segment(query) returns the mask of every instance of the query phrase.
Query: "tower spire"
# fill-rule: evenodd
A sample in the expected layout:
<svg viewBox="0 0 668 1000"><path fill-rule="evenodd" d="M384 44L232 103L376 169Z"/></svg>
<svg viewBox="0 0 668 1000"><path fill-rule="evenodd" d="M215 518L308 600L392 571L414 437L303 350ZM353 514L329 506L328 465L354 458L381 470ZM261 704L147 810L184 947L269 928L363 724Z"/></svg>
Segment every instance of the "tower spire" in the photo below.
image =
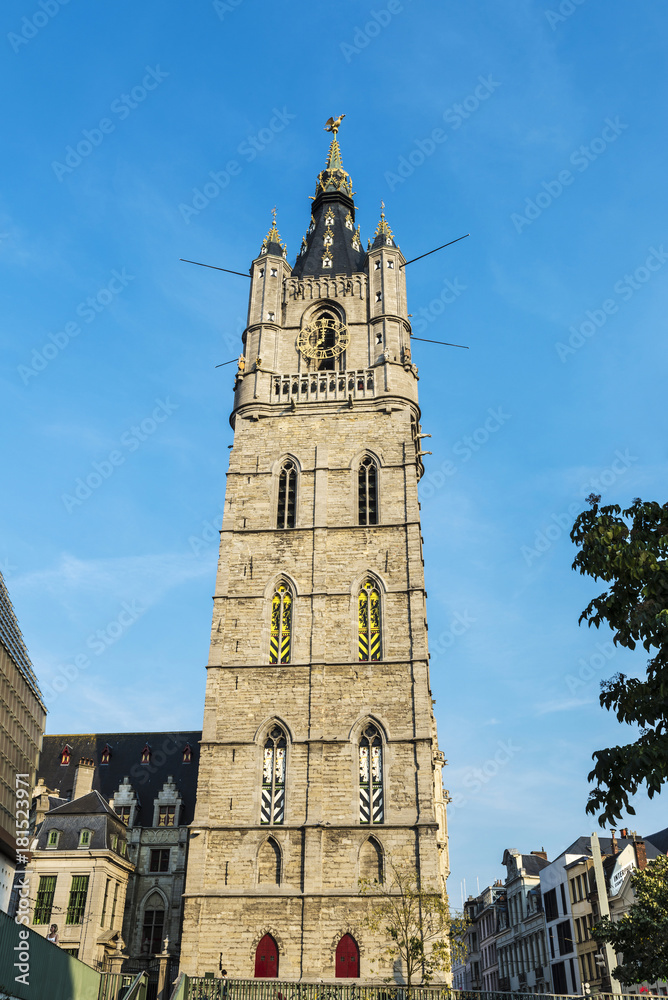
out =
<svg viewBox="0 0 668 1000"><path fill-rule="evenodd" d="M270 228L262 243L261 254L268 254L283 257L287 257L287 249L286 245L282 240L276 225L276 205L272 210L272 223Z"/></svg>
<svg viewBox="0 0 668 1000"><path fill-rule="evenodd" d="M384 211L385 205L381 200L381 209L380 218L374 236L374 240L372 246L387 245L396 246L391 228L387 222Z"/></svg>
<svg viewBox="0 0 668 1000"><path fill-rule="evenodd" d="M296 276L327 274L352 274L363 270L364 254L361 248L359 230L355 228L355 206L353 200L352 180L343 166L337 132L345 115L339 115L336 119L330 116L324 128L333 134L328 152L325 167L317 176L315 194L312 199L311 222L304 238L292 273Z"/></svg>

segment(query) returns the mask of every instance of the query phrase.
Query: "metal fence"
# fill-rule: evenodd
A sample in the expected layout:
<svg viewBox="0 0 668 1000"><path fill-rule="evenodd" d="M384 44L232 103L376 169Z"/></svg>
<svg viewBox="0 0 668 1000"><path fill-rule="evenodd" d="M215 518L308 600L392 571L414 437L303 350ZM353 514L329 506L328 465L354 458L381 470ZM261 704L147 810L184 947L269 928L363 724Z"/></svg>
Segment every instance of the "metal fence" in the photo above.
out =
<svg viewBox="0 0 668 1000"><path fill-rule="evenodd" d="M489 991L464 991L452 989L445 985L411 986L388 984L315 983L291 982L268 979L238 980L224 980L219 978L183 976L179 983L179 996L187 1000L557 1000L582 1000L581 995L566 995ZM596 1000L638 1000L638 994L619 994L599 993ZM654 995L642 993L643 1000Z"/></svg>

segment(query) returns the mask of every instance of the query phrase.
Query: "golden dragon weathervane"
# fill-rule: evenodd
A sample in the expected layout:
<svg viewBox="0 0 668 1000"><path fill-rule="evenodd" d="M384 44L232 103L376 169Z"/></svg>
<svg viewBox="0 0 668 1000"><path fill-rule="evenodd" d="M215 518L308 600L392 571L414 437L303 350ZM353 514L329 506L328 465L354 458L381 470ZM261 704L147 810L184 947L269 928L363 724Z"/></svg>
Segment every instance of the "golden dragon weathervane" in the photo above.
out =
<svg viewBox="0 0 668 1000"><path fill-rule="evenodd" d="M324 130L332 132L335 137L337 133L345 114L341 114L336 118L330 117L326 123Z"/></svg>

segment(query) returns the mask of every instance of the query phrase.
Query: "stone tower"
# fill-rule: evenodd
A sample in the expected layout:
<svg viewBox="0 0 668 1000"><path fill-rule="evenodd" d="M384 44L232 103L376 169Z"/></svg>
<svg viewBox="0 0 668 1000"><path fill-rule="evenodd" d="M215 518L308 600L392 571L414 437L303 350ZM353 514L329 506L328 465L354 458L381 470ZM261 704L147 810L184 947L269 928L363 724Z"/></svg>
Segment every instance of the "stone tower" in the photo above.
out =
<svg viewBox="0 0 668 1000"><path fill-rule="evenodd" d="M230 977L271 976L309 980L368 976L379 945L363 924L369 901L358 894L358 877L381 877L388 859L415 867L426 885L443 891L448 869L445 806L429 679L423 559L417 486L422 471L417 368L412 364L403 257L383 213L365 251L356 222L351 179L343 167L335 125L326 165L318 176L308 229L293 267L274 221L251 268L249 307L231 417L235 440L230 457L215 595L195 820L191 829L181 966L190 975L218 971L220 958Z"/></svg>

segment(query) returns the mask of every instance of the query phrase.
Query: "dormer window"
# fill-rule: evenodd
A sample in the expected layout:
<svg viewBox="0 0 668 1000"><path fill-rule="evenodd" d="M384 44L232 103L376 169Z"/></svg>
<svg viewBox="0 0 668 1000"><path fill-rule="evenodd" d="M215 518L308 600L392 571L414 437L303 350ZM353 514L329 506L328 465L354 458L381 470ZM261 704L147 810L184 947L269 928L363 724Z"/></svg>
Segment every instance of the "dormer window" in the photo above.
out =
<svg viewBox="0 0 668 1000"><path fill-rule="evenodd" d="M60 765L69 765L71 756L71 748L66 744L61 752L60 759Z"/></svg>
<svg viewBox="0 0 668 1000"><path fill-rule="evenodd" d="M275 314L273 311L269 311L267 315L268 321L270 322L274 322L275 320Z"/></svg>
<svg viewBox="0 0 668 1000"><path fill-rule="evenodd" d="M348 213L346 217L345 224L348 229L352 230L353 228L353 222L350 213Z"/></svg>
<svg viewBox="0 0 668 1000"><path fill-rule="evenodd" d="M141 753L141 764L146 765L150 764L152 752L150 747L147 742Z"/></svg>
<svg viewBox="0 0 668 1000"><path fill-rule="evenodd" d="M331 212L329 213L328 213L325 219L325 225L330 226L334 224L334 216Z"/></svg>
<svg viewBox="0 0 668 1000"><path fill-rule="evenodd" d="M325 246L331 246L333 243L333 234L329 229L325 234L323 241Z"/></svg>
<svg viewBox="0 0 668 1000"><path fill-rule="evenodd" d="M175 819L176 807L173 805L166 805L164 806L160 806L158 812L158 826L175 826Z"/></svg>
<svg viewBox="0 0 668 1000"><path fill-rule="evenodd" d="M277 277L278 273L277 268L272 267L270 270L270 276L273 277Z"/></svg>
<svg viewBox="0 0 668 1000"><path fill-rule="evenodd" d="M60 834L60 830L52 829L49 833L46 848L53 849L57 848L59 840Z"/></svg>
<svg viewBox="0 0 668 1000"><path fill-rule="evenodd" d="M265 247L263 246L261 250L261 254L267 254L267 247Z"/></svg>
<svg viewBox="0 0 668 1000"><path fill-rule="evenodd" d="M387 265L388 269L394 269L394 261L392 260L388 260Z"/></svg>
<svg viewBox="0 0 668 1000"><path fill-rule="evenodd" d="M361 248L359 241L356 237L352 242L352 245L353 249L359 252Z"/></svg>
<svg viewBox="0 0 668 1000"><path fill-rule="evenodd" d="M101 759L100 763L104 765L109 764L111 755L111 749L107 743L102 752Z"/></svg>
<svg viewBox="0 0 668 1000"><path fill-rule="evenodd" d="M375 269L377 270L381 268L381 262L380 260L376 260L375 263Z"/></svg>
<svg viewBox="0 0 668 1000"><path fill-rule="evenodd" d="M327 253L323 255L322 264L322 268L332 268L332 259L331 255L328 250Z"/></svg>
<svg viewBox="0 0 668 1000"><path fill-rule="evenodd" d="M91 841L91 831L87 829L80 830L79 843L79 848L89 848Z"/></svg>
<svg viewBox="0 0 668 1000"><path fill-rule="evenodd" d="M387 239L386 237L386 245L391 246L392 244L392 240L389 236Z"/></svg>
<svg viewBox="0 0 668 1000"><path fill-rule="evenodd" d="M191 763L192 759L192 750L189 744L187 743L183 750L183 763Z"/></svg>
<svg viewBox="0 0 668 1000"><path fill-rule="evenodd" d="M130 825L131 811L132 807L128 805L129 806L115 806L114 810L119 818L127 825Z"/></svg>

